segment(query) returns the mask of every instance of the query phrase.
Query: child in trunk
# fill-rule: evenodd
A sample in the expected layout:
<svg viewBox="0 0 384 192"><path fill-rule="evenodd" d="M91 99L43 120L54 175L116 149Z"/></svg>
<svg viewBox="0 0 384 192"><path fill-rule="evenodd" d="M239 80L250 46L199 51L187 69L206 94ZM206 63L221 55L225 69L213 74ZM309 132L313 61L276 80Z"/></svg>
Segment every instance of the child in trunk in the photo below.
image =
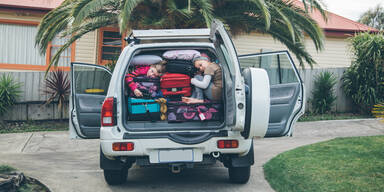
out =
<svg viewBox="0 0 384 192"><path fill-rule="evenodd" d="M201 56L193 59L193 63L196 68L203 74L201 75L199 74L194 76L191 80L191 84L195 87L191 97L182 97L182 101L186 103L203 103L205 98L212 101L222 101L222 72L220 66L216 63L208 61L210 60L206 57Z"/></svg>
<svg viewBox="0 0 384 192"><path fill-rule="evenodd" d="M161 62L148 66L142 66L138 67L132 72L126 75L125 80L126 83L129 87L136 97L143 97L143 93L138 89L138 85L135 81L134 83L134 78L140 76L145 75L150 78L155 78L161 76L165 71L165 67L166 61L161 61Z"/></svg>

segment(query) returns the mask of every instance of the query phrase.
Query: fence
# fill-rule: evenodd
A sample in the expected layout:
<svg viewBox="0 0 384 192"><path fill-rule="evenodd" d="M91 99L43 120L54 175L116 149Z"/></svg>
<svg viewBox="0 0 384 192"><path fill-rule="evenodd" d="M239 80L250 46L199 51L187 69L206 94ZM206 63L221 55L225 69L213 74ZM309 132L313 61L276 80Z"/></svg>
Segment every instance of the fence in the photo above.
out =
<svg viewBox="0 0 384 192"><path fill-rule="evenodd" d="M335 94L337 97L335 104L332 110L332 111L341 112L349 112L354 111L354 106L350 98L347 97L344 92L342 88L342 83L341 79L343 74L346 69L347 68L323 68L321 69L308 69L300 70L300 74L305 85L305 92L307 104L306 105L306 111L310 110L311 109L310 102L309 101L312 96L312 92L314 88L314 83L315 77L319 74L324 71L328 71L331 72L335 75L337 79L337 83L334 88L335 90Z"/></svg>
<svg viewBox="0 0 384 192"><path fill-rule="evenodd" d="M22 83L20 89L21 93L16 105L12 107L4 117L5 120L17 121L38 120L51 120L64 118L68 118L68 103L63 106L63 112L61 118L61 113L56 102L51 103L46 105L45 102L49 96L43 92L46 89L44 81L45 77L45 72L31 72L0 72L0 75L7 74L11 75L15 81Z"/></svg>
<svg viewBox="0 0 384 192"><path fill-rule="evenodd" d="M9 74L14 77L14 80L22 83L21 90L21 96L18 101L18 104L11 109L8 114L4 115L6 120L33 120L60 119L60 113L57 106L57 103L53 103L48 105L44 105L44 101L49 97L42 92L45 88L44 82L45 76L45 72L0 72L0 75L5 74ZM329 68L327 69L308 69L300 70L300 73L305 85L307 106L306 104L306 111L310 110L309 99L312 95L314 81L314 77L323 71L330 71L336 75L338 82L335 87L335 93L337 97L336 103L332 111L343 112L349 112L353 110L352 102L346 97L341 87L341 77L346 68ZM63 118L68 118L68 103L64 107Z"/></svg>

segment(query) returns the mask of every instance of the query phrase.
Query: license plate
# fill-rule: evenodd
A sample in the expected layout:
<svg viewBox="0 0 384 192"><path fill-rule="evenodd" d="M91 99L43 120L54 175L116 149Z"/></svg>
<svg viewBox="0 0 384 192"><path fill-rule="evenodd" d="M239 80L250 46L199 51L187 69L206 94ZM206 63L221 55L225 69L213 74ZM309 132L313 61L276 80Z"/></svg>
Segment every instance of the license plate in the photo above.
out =
<svg viewBox="0 0 384 192"><path fill-rule="evenodd" d="M179 150L159 150L158 154L159 162L159 163L163 163L180 162L193 162L194 160L193 149L183 149Z"/></svg>

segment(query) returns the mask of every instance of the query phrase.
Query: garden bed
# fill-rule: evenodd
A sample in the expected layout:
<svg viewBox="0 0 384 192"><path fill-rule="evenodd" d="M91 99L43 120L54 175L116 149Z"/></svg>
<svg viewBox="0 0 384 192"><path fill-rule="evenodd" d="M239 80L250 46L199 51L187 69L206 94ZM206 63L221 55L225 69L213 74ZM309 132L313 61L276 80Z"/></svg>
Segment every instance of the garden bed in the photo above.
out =
<svg viewBox="0 0 384 192"><path fill-rule="evenodd" d="M0 134L3 133L13 133L28 132L49 131L67 131L69 126L68 120L61 120L56 121L36 121L16 122L10 122L5 124L5 126L1 127L0 128Z"/></svg>
<svg viewBox="0 0 384 192"><path fill-rule="evenodd" d="M300 117L298 121L301 122L312 121L331 120L337 120L354 119L362 119L373 118L372 116L366 115L357 114L351 113L335 113L319 114L305 113L304 115Z"/></svg>

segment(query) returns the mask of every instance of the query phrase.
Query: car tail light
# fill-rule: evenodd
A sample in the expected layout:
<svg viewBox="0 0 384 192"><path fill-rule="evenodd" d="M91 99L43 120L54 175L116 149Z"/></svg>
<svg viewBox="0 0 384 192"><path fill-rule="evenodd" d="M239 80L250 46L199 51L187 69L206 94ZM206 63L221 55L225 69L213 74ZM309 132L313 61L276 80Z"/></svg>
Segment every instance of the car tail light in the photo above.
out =
<svg viewBox="0 0 384 192"><path fill-rule="evenodd" d="M109 97L105 99L102 106L101 115L101 125L104 126L111 126L116 125L115 112L115 101L113 97Z"/></svg>
<svg viewBox="0 0 384 192"><path fill-rule="evenodd" d="M227 148L238 148L239 145L238 140L219 140L217 143L218 148L222 149Z"/></svg>
<svg viewBox="0 0 384 192"><path fill-rule="evenodd" d="M113 143L112 146L113 151L133 151L134 149L134 143L132 142L116 142L118 143Z"/></svg>

